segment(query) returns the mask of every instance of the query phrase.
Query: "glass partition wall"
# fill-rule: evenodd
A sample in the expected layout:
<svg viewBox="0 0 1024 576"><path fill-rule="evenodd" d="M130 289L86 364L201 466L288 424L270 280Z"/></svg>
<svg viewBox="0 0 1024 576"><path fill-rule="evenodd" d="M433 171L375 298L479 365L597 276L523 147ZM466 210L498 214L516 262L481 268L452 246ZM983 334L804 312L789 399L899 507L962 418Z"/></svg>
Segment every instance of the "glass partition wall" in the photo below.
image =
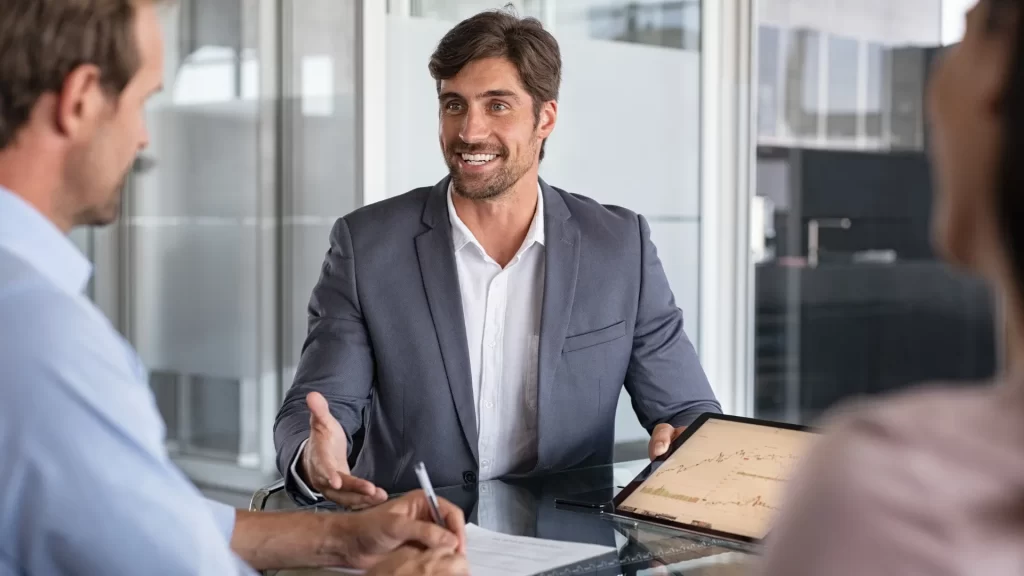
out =
<svg viewBox="0 0 1024 576"><path fill-rule="evenodd" d="M248 491L277 478L271 428L284 389L289 386L305 330L305 306L319 271L332 222L361 203L357 145L357 25L362 3L352 0L180 0L161 9L166 49L165 89L147 108L151 144L128 181L121 221L111 229L77 233L76 240L97 263L93 297L139 352L150 371L150 382L167 426L168 448L175 459L197 483Z"/></svg>

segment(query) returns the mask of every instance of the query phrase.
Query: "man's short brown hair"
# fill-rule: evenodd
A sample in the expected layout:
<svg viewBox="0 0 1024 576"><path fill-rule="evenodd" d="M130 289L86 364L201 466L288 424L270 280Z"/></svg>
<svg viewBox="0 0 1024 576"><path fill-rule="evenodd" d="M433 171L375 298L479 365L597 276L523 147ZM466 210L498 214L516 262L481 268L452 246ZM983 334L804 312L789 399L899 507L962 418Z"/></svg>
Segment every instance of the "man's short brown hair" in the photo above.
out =
<svg viewBox="0 0 1024 576"><path fill-rule="evenodd" d="M544 29L542 23L534 18L520 18L509 9L483 12L461 22L446 34L431 57L428 67L440 93L441 81L453 78L469 63L483 58L506 58L516 67L522 84L533 100L535 121L539 122L540 109L545 102L557 100L561 78L561 58L558 43L551 34ZM544 157L545 140L541 147L540 158Z"/></svg>
<svg viewBox="0 0 1024 576"><path fill-rule="evenodd" d="M134 27L136 7L143 3L154 3L160 0L2 0L3 7L0 16L0 149L6 148L28 121L31 111L41 96L47 93L60 91L67 76L77 67L84 64L93 64L100 69L102 86L114 97L120 94L138 70L140 57Z"/></svg>

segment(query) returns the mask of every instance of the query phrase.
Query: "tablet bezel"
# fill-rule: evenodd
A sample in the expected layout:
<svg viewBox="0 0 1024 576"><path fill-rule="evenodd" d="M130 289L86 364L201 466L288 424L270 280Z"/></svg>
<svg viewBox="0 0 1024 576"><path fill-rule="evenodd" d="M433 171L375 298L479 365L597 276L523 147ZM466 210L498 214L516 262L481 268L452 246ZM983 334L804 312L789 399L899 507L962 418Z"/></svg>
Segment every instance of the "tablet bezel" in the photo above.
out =
<svg viewBox="0 0 1024 576"><path fill-rule="evenodd" d="M618 517L690 532L713 538L755 545L760 544L762 539L722 531L691 524L620 510L620 506L677 450L706 422L711 419L716 419L780 429L817 433L815 429L808 426L707 412L702 414L674 441L666 453L653 461L625 487L616 495L612 503L612 511L608 514Z"/></svg>

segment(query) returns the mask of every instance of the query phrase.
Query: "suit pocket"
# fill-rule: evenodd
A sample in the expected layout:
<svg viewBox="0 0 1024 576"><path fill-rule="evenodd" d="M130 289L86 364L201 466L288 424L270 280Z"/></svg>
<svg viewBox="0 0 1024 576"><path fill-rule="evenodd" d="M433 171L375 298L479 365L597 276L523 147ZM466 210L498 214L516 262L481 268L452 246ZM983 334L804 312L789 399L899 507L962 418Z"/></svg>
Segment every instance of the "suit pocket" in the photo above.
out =
<svg viewBox="0 0 1024 576"><path fill-rule="evenodd" d="M574 336L566 337L563 347L563 353L566 353L606 343L625 336L625 321L620 322L598 330Z"/></svg>

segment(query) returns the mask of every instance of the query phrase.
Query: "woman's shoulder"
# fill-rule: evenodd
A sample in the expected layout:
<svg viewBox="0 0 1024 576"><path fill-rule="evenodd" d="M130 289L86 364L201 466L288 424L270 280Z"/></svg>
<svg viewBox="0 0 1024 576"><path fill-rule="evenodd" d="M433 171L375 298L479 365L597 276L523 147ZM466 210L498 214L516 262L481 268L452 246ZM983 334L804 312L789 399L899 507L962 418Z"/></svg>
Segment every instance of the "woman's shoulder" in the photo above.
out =
<svg viewBox="0 0 1024 576"><path fill-rule="evenodd" d="M822 420L820 429L828 436L854 443L868 442L881 444L891 450L934 447L939 448L975 441L992 441L992 437L1012 433L1014 428L1024 431L1024 388L1009 386L1005 384L984 382L967 384L934 383L920 386L894 394L848 402L828 412Z"/></svg>

